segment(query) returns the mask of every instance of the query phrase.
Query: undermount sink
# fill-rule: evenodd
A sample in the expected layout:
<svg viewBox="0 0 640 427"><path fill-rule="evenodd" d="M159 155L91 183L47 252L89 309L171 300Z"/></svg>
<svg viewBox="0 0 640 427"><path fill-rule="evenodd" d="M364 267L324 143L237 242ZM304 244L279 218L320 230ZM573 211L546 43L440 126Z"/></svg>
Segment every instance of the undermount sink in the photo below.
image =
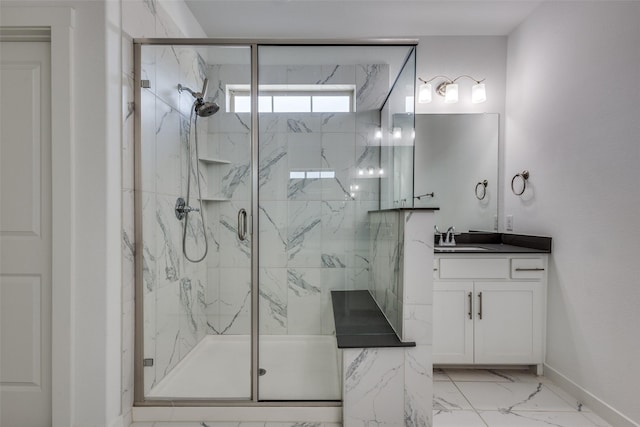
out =
<svg viewBox="0 0 640 427"><path fill-rule="evenodd" d="M468 251L488 251L489 249L483 247L471 246L435 246L435 249L442 252L447 252Z"/></svg>

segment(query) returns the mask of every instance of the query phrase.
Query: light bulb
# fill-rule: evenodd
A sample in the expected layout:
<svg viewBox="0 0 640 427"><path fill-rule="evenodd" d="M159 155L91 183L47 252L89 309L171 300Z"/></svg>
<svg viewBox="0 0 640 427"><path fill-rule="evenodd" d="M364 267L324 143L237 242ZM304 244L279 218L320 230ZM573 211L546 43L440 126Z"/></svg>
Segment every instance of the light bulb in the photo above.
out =
<svg viewBox="0 0 640 427"><path fill-rule="evenodd" d="M364 173L363 169L359 169L358 171L358 175L363 175Z"/></svg>
<svg viewBox="0 0 640 427"><path fill-rule="evenodd" d="M483 83L478 83L472 87L472 103L481 103L486 101L486 93L485 84Z"/></svg>
<svg viewBox="0 0 640 427"><path fill-rule="evenodd" d="M371 166L368 170L368 174L371 175L375 174L374 173L374 170Z"/></svg>
<svg viewBox="0 0 640 427"><path fill-rule="evenodd" d="M446 85L445 99L444 103L457 103L458 101L458 85L454 83L453 83Z"/></svg>
<svg viewBox="0 0 640 427"><path fill-rule="evenodd" d="M382 137L382 132L381 128L376 128L374 136L375 136L375 139L381 139Z"/></svg>
<svg viewBox="0 0 640 427"><path fill-rule="evenodd" d="M418 97L418 102L421 103L430 103L432 100L432 88L430 83L424 83L419 86Z"/></svg>
<svg viewBox="0 0 640 427"><path fill-rule="evenodd" d="M384 173L384 169L382 168L380 168L378 173L380 174L378 175L383 175Z"/></svg>
<svg viewBox="0 0 640 427"><path fill-rule="evenodd" d="M393 138L396 139L400 139L402 136L402 130L400 127L397 127L393 128Z"/></svg>

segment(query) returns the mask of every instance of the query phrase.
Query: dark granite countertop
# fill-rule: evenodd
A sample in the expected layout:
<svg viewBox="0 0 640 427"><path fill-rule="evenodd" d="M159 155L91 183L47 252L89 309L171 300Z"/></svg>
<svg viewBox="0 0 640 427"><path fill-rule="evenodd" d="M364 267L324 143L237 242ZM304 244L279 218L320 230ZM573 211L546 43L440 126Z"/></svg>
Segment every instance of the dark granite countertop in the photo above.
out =
<svg viewBox="0 0 640 427"><path fill-rule="evenodd" d="M447 253L445 254L460 253L467 254L471 253L478 254L507 253L551 253L552 241L551 237L546 237L504 233L482 232L470 232L460 234L455 236L456 245L452 247L448 246L434 246L434 253L439 254ZM476 248L483 248L487 250L464 249L465 247ZM436 244L439 238L436 236Z"/></svg>
<svg viewBox="0 0 640 427"><path fill-rule="evenodd" d="M369 292L365 290L354 290L352 291L331 291L333 310L338 348L363 348L386 347L415 347L415 342L402 342L398 337Z"/></svg>

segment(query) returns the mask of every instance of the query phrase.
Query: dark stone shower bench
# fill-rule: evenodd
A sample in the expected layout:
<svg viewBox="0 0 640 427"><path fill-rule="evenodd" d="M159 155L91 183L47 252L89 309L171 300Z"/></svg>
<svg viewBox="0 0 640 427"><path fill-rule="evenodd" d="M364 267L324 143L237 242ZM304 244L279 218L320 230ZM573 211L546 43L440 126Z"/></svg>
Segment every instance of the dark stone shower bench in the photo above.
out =
<svg viewBox="0 0 640 427"><path fill-rule="evenodd" d="M337 344L338 348L372 348L395 347L416 347L416 342L404 342L400 340L368 290L351 290L349 291L331 291L331 294L335 324Z"/></svg>

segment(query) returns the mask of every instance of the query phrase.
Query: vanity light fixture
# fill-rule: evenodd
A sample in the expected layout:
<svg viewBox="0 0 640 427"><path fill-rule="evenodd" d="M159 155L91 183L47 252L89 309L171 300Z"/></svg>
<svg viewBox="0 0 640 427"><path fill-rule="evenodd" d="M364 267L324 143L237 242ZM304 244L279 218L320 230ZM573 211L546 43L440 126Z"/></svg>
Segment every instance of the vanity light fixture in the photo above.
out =
<svg viewBox="0 0 640 427"><path fill-rule="evenodd" d="M462 75L452 79L446 76L439 75L427 80L425 80L419 77L418 80L423 83L419 85L418 100L419 103L430 103L432 100L432 87L431 82L438 78L445 79L436 86L435 92L439 95L445 98L444 103L458 103L458 84L455 82L464 77L472 80L477 83L472 88L471 99L472 103L481 103L486 101L486 88L484 83L482 83L485 79L478 80L468 75Z"/></svg>

